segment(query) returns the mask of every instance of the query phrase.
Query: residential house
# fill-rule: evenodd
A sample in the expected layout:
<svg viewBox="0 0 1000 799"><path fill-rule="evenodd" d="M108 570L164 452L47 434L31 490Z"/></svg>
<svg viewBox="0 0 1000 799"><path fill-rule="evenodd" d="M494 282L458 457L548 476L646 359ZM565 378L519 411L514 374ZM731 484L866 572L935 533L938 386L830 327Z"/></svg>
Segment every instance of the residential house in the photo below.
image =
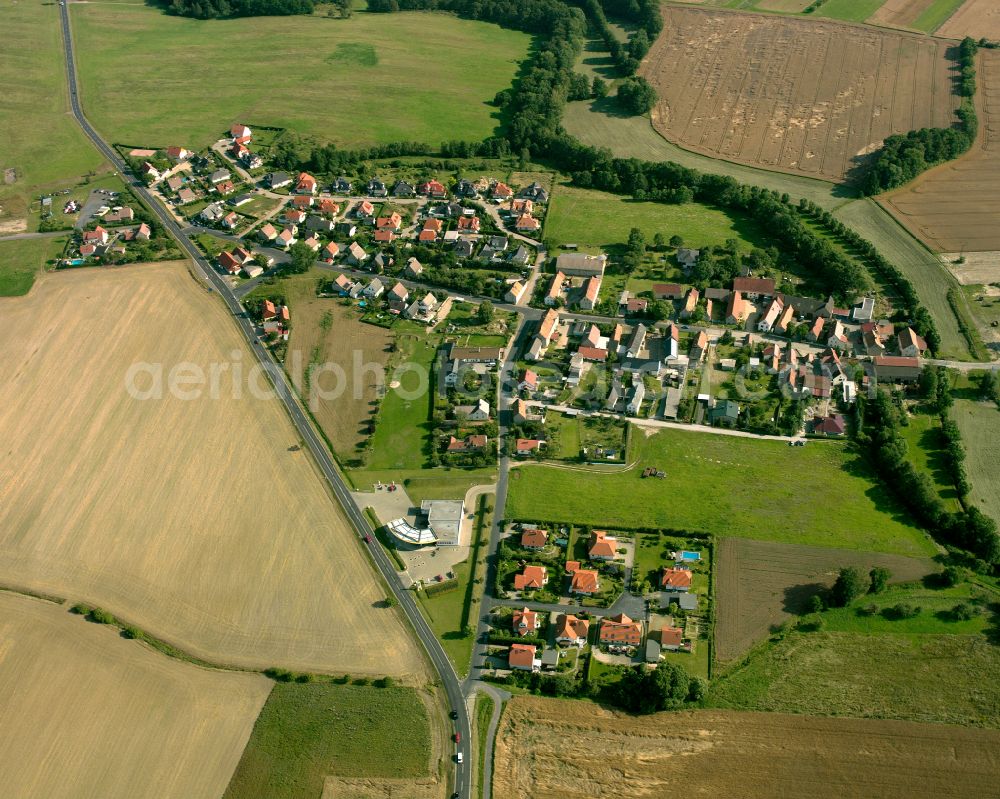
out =
<svg viewBox="0 0 1000 799"><path fill-rule="evenodd" d="M258 229L258 234L262 241L267 242L273 241L277 237L278 232L274 226L270 223L266 223Z"/></svg>
<svg viewBox="0 0 1000 799"><path fill-rule="evenodd" d="M308 230L317 233L323 233L328 234L332 233L335 227L335 223L331 220L317 215L309 215L305 221L305 225Z"/></svg>
<svg viewBox="0 0 1000 799"><path fill-rule="evenodd" d="M228 181L231 181L231 174L229 170L221 168L211 173L210 178L210 182L215 185Z"/></svg>
<svg viewBox="0 0 1000 799"><path fill-rule="evenodd" d="M579 307L583 310L591 310L595 308L597 303L602 282L601 276L593 276L586 279L583 285L582 295L579 301Z"/></svg>
<svg viewBox="0 0 1000 799"><path fill-rule="evenodd" d="M308 173L302 172L297 177L295 189L296 193L303 194L316 194L318 186L316 179Z"/></svg>
<svg viewBox="0 0 1000 799"><path fill-rule="evenodd" d="M676 324L670 323L666 329L663 340L664 344L664 350L666 358L671 359L677 358L679 353L679 330Z"/></svg>
<svg viewBox="0 0 1000 799"><path fill-rule="evenodd" d="M532 214L534 209L533 201L529 199L512 199L508 203L506 209L511 213L516 216L523 214Z"/></svg>
<svg viewBox="0 0 1000 799"><path fill-rule="evenodd" d="M539 451L544 446L545 442L539 439L535 439L517 438L515 444L515 455L523 457L531 456Z"/></svg>
<svg viewBox="0 0 1000 799"><path fill-rule="evenodd" d="M392 192L393 196L399 198L408 198L416 196L416 188L411 184L402 180L397 180L393 187Z"/></svg>
<svg viewBox="0 0 1000 799"><path fill-rule="evenodd" d="M675 567L665 567L661 579L661 586L664 590L674 592L686 592L690 590L692 586L693 573L689 570Z"/></svg>
<svg viewBox="0 0 1000 799"><path fill-rule="evenodd" d="M423 267L419 260L414 257L410 257L407 261L406 265L404 269L405 274L412 278L419 278L423 271Z"/></svg>
<svg viewBox="0 0 1000 799"><path fill-rule="evenodd" d="M143 177L150 177L154 181L158 181L163 175L148 161L142 164L140 171Z"/></svg>
<svg viewBox="0 0 1000 799"><path fill-rule="evenodd" d="M83 242L87 243L105 245L108 243L110 236L109 232L101 226L99 224L93 231L84 231L82 238Z"/></svg>
<svg viewBox="0 0 1000 799"><path fill-rule="evenodd" d="M540 228L541 224L539 220L529 214L523 214L517 218L515 225L516 230L523 232L532 232L536 231Z"/></svg>
<svg viewBox="0 0 1000 799"><path fill-rule="evenodd" d="M187 160L193 154L184 147L174 146L166 148L166 155L169 160L176 164Z"/></svg>
<svg viewBox="0 0 1000 799"><path fill-rule="evenodd" d="M560 271L555 274L543 302L548 306L556 306L561 297L566 278L564 274Z"/></svg>
<svg viewBox="0 0 1000 799"><path fill-rule="evenodd" d="M520 195L521 197L532 200L537 203L547 203L548 199L548 193L540 184L534 182L527 187L521 190Z"/></svg>
<svg viewBox="0 0 1000 799"><path fill-rule="evenodd" d="M608 354L607 349L597 347L585 346L581 346L576 353L585 361L601 363L607 360Z"/></svg>
<svg viewBox="0 0 1000 799"><path fill-rule="evenodd" d="M381 243L390 243L398 237L391 229L384 228L382 229L376 230L373 237L374 241Z"/></svg>
<svg viewBox="0 0 1000 799"><path fill-rule="evenodd" d="M642 324L637 324L633 330L629 343L626 349L627 358L634 359L638 358L640 353L644 349L647 332L647 328Z"/></svg>
<svg viewBox="0 0 1000 799"><path fill-rule="evenodd" d="M238 226L239 220L239 216L234 212L228 212L221 221L224 227L230 230L234 229Z"/></svg>
<svg viewBox="0 0 1000 799"><path fill-rule="evenodd" d="M838 350L846 350L849 346L849 341L846 329L840 320L834 320L827 335L826 342L827 347Z"/></svg>
<svg viewBox="0 0 1000 799"><path fill-rule="evenodd" d="M514 589L520 591L541 589L547 584L548 580L547 570L545 566L531 565L526 565L521 573L514 575Z"/></svg>
<svg viewBox="0 0 1000 799"><path fill-rule="evenodd" d="M814 321L807 335L808 340L815 342L819 341L825 326L825 318L823 317L817 316Z"/></svg>
<svg viewBox="0 0 1000 799"><path fill-rule="evenodd" d="M282 219L286 224L297 225L304 223L307 217L306 213L303 211L291 208L287 208L282 215Z"/></svg>
<svg viewBox="0 0 1000 799"><path fill-rule="evenodd" d="M384 293L385 287L380 278L377 277L372 279L363 292L364 296L372 300L377 299Z"/></svg>
<svg viewBox="0 0 1000 799"><path fill-rule="evenodd" d="M549 309L544 316L540 323L538 335L544 343L543 348L549 346L553 337L557 331L559 322L559 313L553 309Z"/></svg>
<svg viewBox="0 0 1000 799"><path fill-rule="evenodd" d="M265 181L272 190L276 190L291 185L292 181L291 175L285 172L272 172L265 177Z"/></svg>
<svg viewBox="0 0 1000 799"><path fill-rule="evenodd" d="M398 212L392 212L389 216L381 217L377 217L375 225L377 229L389 229L397 232L401 229L402 217Z"/></svg>
<svg viewBox="0 0 1000 799"><path fill-rule="evenodd" d="M548 533L540 529L533 528L523 531L520 540L520 546L525 549L536 550L544 549L548 543Z"/></svg>
<svg viewBox="0 0 1000 799"><path fill-rule="evenodd" d="M405 303L409 296L409 291L402 283L397 281L396 283L388 293L388 299L391 305L394 303Z"/></svg>
<svg viewBox="0 0 1000 799"><path fill-rule="evenodd" d="M535 392L537 389L537 374L532 370L526 368L520 378L518 385L518 390L522 392Z"/></svg>
<svg viewBox="0 0 1000 799"><path fill-rule="evenodd" d="M347 249L347 258L350 263L356 266L362 265L367 260L368 255L364 249L356 242L352 242Z"/></svg>
<svg viewBox="0 0 1000 799"><path fill-rule="evenodd" d="M530 250L525 245L521 244L517 248L508 258L509 263L516 266L527 266L531 256Z"/></svg>
<svg viewBox="0 0 1000 799"><path fill-rule="evenodd" d="M280 248L287 249L297 242L293 228L286 227L278 234L274 241L274 245Z"/></svg>
<svg viewBox="0 0 1000 799"><path fill-rule="evenodd" d="M599 592L599 576L597 571L576 568L572 573L570 588L570 593L582 595L592 595ZM569 563L567 563L567 571L569 571Z"/></svg>
<svg viewBox="0 0 1000 799"><path fill-rule="evenodd" d="M339 214L341 206L336 201L329 198L320 198L316 207L319 213L332 217L335 217Z"/></svg>
<svg viewBox="0 0 1000 799"><path fill-rule="evenodd" d="M463 419L470 421L487 421L490 417L490 405L485 399L481 398L475 404L456 406L455 411L456 418Z"/></svg>
<svg viewBox="0 0 1000 799"><path fill-rule="evenodd" d="M134 219L134 211L130 206L113 208L112 211L104 215L103 220L106 223L114 223L129 222Z"/></svg>
<svg viewBox="0 0 1000 799"><path fill-rule="evenodd" d="M758 321L757 326L758 331L763 332L767 332L771 331L784 309L782 302L777 298L773 298L770 302L765 312Z"/></svg>
<svg viewBox="0 0 1000 799"><path fill-rule="evenodd" d="M740 291L735 290L730 293L726 309L725 321L729 324L742 324L746 319L749 313L748 303L743 298Z"/></svg>
<svg viewBox="0 0 1000 799"><path fill-rule="evenodd" d="M521 281L515 281L508 290L505 296L505 302L512 304L516 304L519 303L526 289L526 284Z"/></svg>
<svg viewBox="0 0 1000 799"><path fill-rule="evenodd" d="M167 179L167 185L170 190L178 193L184 185L185 181L184 177L177 175L175 175Z"/></svg>
<svg viewBox="0 0 1000 799"><path fill-rule="evenodd" d="M508 658L508 668L527 671L538 671L541 666L541 660L536 657L536 647L532 645L518 644L513 644L510 648Z"/></svg>
<svg viewBox="0 0 1000 799"><path fill-rule="evenodd" d="M590 536L588 552L588 556L591 560L608 561L613 561L617 553L617 539L604 531L593 531Z"/></svg>
<svg viewBox="0 0 1000 799"><path fill-rule="evenodd" d="M641 622L635 621L622 612L614 616L606 617L600 623L598 638L600 644L612 646L638 646L642 643L643 631Z"/></svg>
<svg viewBox="0 0 1000 799"><path fill-rule="evenodd" d="M528 421L529 416L528 407L525 401L521 399L515 399L511 405L511 410L512 418L515 424L521 424Z"/></svg>
<svg viewBox="0 0 1000 799"><path fill-rule="evenodd" d="M604 254L597 256L581 253L563 253L556 258L556 270L568 276L583 277L603 276L607 262L607 258Z"/></svg>
<svg viewBox="0 0 1000 799"><path fill-rule="evenodd" d="M920 357L927 351L928 346L925 340L914 332L909 326L898 334L897 339L900 355L910 357Z"/></svg>
<svg viewBox="0 0 1000 799"><path fill-rule="evenodd" d="M261 305L261 316L263 321L268 321L277 318L278 313L277 308L272 300L265 299Z"/></svg>
<svg viewBox="0 0 1000 799"><path fill-rule="evenodd" d="M321 242L314 236L310 236L309 238L305 239L305 244L314 252L318 252L321 246Z"/></svg>
<svg viewBox="0 0 1000 799"><path fill-rule="evenodd" d="M711 424L717 424L728 427L733 427L737 423L739 414L739 405L735 401L727 399L719 402L710 410L709 415Z"/></svg>
<svg viewBox="0 0 1000 799"><path fill-rule="evenodd" d="M832 414L827 416L814 419L812 425L812 433L819 435L823 435L833 437L844 436L847 430L845 418L840 414Z"/></svg>
<svg viewBox="0 0 1000 799"><path fill-rule="evenodd" d="M631 390L626 407L627 414L633 416L638 416L645 396L645 385L641 379L637 379Z"/></svg>
<svg viewBox="0 0 1000 799"><path fill-rule="evenodd" d="M301 211L305 211L312 207L315 202L315 198L310 195L299 195L291 198L290 203L291 206Z"/></svg>
<svg viewBox="0 0 1000 799"><path fill-rule="evenodd" d="M379 198L385 198L388 194L388 190L384 182L376 177L369 180L366 188L366 192L368 196Z"/></svg>
<svg viewBox="0 0 1000 799"><path fill-rule="evenodd" d="M457 257L464 258L471 257L474 249L474 241L465 238L455 240L453 249Z"/></svg>
<svg viewBox="0 0 1000 799"><path fill-rule="evenodd" d="M345 195L349 195L352 190L352 183L343 176L336 179L331 186L331 192L336 194Z"/></svg>
<svg viewBox="0 0 1000 799"><path fill-rule="evenodd" d="M233 124L230 129L230 137L236 142L246 144L252 139L252 132L250 128L243 124Z"/></svg>
<svg viewBox="0 0 1000 799"><path fill-rule="evenodd" d="M464 232L478 233L480 229L480 219L476 216L463 216L458 219L457 230Z"/></svg>
<svg viewBox="0 0 1000 799"><path fill-rule="evenodd" d="M440 182L436 180L431 180L417 186L417 193L434 198L443 198L447 196L447 191L445 186Z"/></svg>
<svg viewBox="0 0 1000 799"><path fill-rule="evenodd" d="M680 318L685 319L689 318L695 314L700 295L699 291L693 287L687 292L680 314Z"/></svg>
<svg viewBox="0 0 1000 799"><path fill-rule="evenodd" d="M652 285L652 292L656 300L674 300L681 299L685 294L684 289L681 285L670 283L660 283Z"/></svg>
<svg viewBox="0 0 1000 799"><path fill-rule="evenodd" d="M587 643L589 632L589 620L580 618L571 614L561 614L556 618L555 633L555 642L559 644L573 646L581 648Z"/></svg>
<svg viewBox="0 0 1000 799"><path fill-rule="evenodd" d="M522 610L514 612L512 619L512 627L515 634L522 637L532 635L541 628L541 620L537 612L525 607Z"/></svg>
<svg viewBox="0 0 1000 799"><path fill-rule="evenodd" d="M449 438L449 442L447 446L447 451L453 453L469 453L482 451L486 449L488 442L488 438L486 435L476 434L468 436L464 439L458 439L453 436Z"/></svg>
<svg viewBox="0 0 1000 799"><path fill-rule="evenodd" d="M683 629L669 626L664 626L660 631L660 644L661 648L669 651L676 651L682 648L683 634Z"/></svg>
<svg viewBox="0 0 1000 799"><path fill-rule="evenodd" d="M698 333L689 351L689 358L691 362L698 363L703 359L708 347L708 338L706 332L703 330Z"/></svg>
<svg viewBox="0 0 1000 799"><path fill-rule="evenodd" d="M794 320L795 308L791 305L785 305L777 320L773 326L773 330L780 334L787 334L789 327Z"/></svg>
<svg viewBox="0 0 1000 799"><path fill-rule="evenodd" d="M698 262L700 255L700 250L680 247L676 253L676 260L685 273L689 272Z"/></svg>
<svg viewBox="0 0 1000 799"><path fill-rule="evenodd" d="M209 204L198 213L201 218L208 222L215 222L221 220L225 213L222 203L218 202Z"/></svg>
<svg viewBox="0 0 1000 799"><path fill-rule="evenodd" d="M633 316L640 315L644 315L648 308L648 302L645 298L631 297L627 297L623 310L624 314Z"/></svg>
<svg viewBox="0 0 1000 799"><path fill-rule="evenodd" d="M852 319L856 322L863 323L870 322L873 318L875 299L872 297L864 297L861 301L857 303L852 307L851 314Z"/></svg>
<svg viewBox="0 0 1000 799"><path fill-rule="evenodd" d="M242 266L242 262L229 252L223 251L218 255L217 262L221 269L229 274L234 275L238 273Z"/></svg>
<svg viewBox="0 0 1000 799"><path fill-rule="evenodd" d="M506 200L511 198L514 193L512 189L503 182L498 182L493 185L490 194L492 199L497 200Z"/></svg>
<svg viewBox="0 0 1000 799"><path fill-rule="evenodd" d="M333 285L338 293L342 296L344 296L348 294L352 285L351 280L346 276L342 274L338 274L333 281Z"/></svg>

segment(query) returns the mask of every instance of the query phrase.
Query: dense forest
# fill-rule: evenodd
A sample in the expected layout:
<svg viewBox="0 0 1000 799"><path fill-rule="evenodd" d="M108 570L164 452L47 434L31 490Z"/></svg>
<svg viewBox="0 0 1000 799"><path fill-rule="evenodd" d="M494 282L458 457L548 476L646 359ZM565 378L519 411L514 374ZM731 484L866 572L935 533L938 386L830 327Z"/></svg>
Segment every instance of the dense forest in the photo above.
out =
<svg viewBox="0 0 1000 799"><path fill-rule="evenodd" d="M958 157L970 148L976 137L978 122L972 99L975 92L975 57L978 47L974 40L966 37L959 46L959 93L964 99L956 113L959 119L958 125L950 128L926 128L888 137L875 155L864 179L862 189L865 194L873 195L905 184L930 167Z"/></svg>
<svg viewBox="0 0 1000 799"><path fill-rule="evenodd" d="M280 16L306 14L311 14L314 9L314 0L170 0L162 3L169 14L205 19L256 16Z"/></svg>

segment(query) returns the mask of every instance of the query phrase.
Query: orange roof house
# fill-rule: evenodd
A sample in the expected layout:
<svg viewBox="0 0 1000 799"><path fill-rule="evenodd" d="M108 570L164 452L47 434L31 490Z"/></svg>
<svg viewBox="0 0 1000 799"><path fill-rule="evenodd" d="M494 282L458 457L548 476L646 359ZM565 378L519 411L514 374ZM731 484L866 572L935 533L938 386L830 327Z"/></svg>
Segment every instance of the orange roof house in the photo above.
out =
<svg viewBox="0 0 1000 799"><path fill-rule="evenodd" d="M590 570L577 569L573 574L571 581L570 592L572 593L589 595L599 592L599 580L598 571Z"/></svg>
<svg viewBox="0 0 1000 799"><path fill-rule="evenodd" d="M515 590L526 590L539 589L546 585L548 580L547 570L544 566L529 565L524 567L523 572L514 576L514 586Z"/></svg>
<svg viewBox="0 0 1000 799"><path fill-rule="evenodd" d="M590 537L588 557L593 560L602 560L606 561L613 560L617 552L617 538L608 535L605 531L593 531Z"/></svg>
<svg viewBox="0 0 1000 799"><path fill-rule="evenodd" d="M300 193L315 193L317 189L317 182L315 178L307 173L303 172L298 175L296 186L296 191Z"/></svg>
<svg viewBox="0 0 1000 799"><path fill-rule="evenodd" d="M524 607L522 610L514 612L512 620L513 629L515 633L522 637L532 634L540 628L541 624L536 612Z"/></svg>
<svg viewBox="0 0 1000 799"><path fill-rule="evenodd" d="M463 216L458 219L457 229L460 231L465 231L478 232L480 228L480 219L476 216Z"/></svg>
<svg viewBox="0 0 1000 799"><path fill-rule="evenodd" d="M603 644L635 646L641 644L643 631L641 623L633 620L623 613L602 620L599 631L599 642Z"/></svg>
<svg viewBox="0 0 1000 799"><path fill-rule="evenodd" d="M688 591L692 584L692 572L686 569L682 569L672 567L664 569L660 584L667 590L676 591Z"/></svg>
<svg viewBox="0 0 1000 799"><path fill-rule="evenodd" d="M683 630L675 627L663 627L660 631L660 641L662 649L675 650L681 648L683 637Z"/></svg>
<svg viewBox="0 0 1000 799"><path fill-rule="evenodd" d="M532 645L520 644L513 644L510 648L508 662L510 668L532 671L538 670L540 666L540 660L535 657L536 647Z"/></svg>
<svg viewBox="0 0 1000 799"><path fill-rule="evenodd" d="M442 229L442 222L440 219L430 218L423 223L422 229L426 231L432 231L438 234Z"/></svg>
<svg viewBox="0 0 1000 799"><path fill-rule="evenodd" d="M561 614L556 618L555 641L559 643L566 643L581 646L586 643L589 632L589 621L570 614Z"/></svg>
<svg viewBox="0 0 1000 799"><path fill-rule="evenodd" d="M548 534L545 530L537 529L530 529L524 531L521 536L520 542L521 548L532 549L542 549L547 545L548 539Z"/></svg>
<svg viewBox="0 0 1000 799"><path fill-rule="evenodd" d="M492 187L491 196L495 199L507 199L513 196L513 190L503 182L498 182Z"/></svg>
<svg viewBox="0 0 1000 799"><path fill-rule="evenodd" d="M436 241L437 237L437 233L433 230L429 229L425 229L420 231L418 238L419 242L432 242Z"/></svg>

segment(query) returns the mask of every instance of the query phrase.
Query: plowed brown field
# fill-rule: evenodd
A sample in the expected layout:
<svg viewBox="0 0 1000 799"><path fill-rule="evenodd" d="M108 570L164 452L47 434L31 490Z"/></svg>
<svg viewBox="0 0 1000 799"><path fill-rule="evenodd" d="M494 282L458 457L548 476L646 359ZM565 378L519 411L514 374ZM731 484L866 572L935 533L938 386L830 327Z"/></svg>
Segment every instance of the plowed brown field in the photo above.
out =
<svg viewBox="0 0 1000 799"><path fill-rule="evenodd" d="M1000 4L995 0L968 0L937 30L936 35L958 39L968 36L978 39L983 37L993 40L1000 40Z"/></svg>
<svg viewBox="0 0 1000 799"><path fill-rule="evenodd" d="M127 621L205 660L259 668L277 666L306 671L389 674L416 681L425 675L416 647L394 609L381 607L385 595L341 511L328 492L278 400L253 398L246 380L236 380L243 398L234 399L234 372L249 373L252 355L218 300L195 283L182 264L154 264L110 270L85 270L43 275L27 297L0 301L4 324L0 337L0 434L4 456L0 466L0 581L101 606ZM209 373L214 365L226 365L216 400L206 384L200 397L187 399L167 389L169 371L186 362ZM133 399L126 390L126 372L137 362L164 366L163 399Z"/></svg>
<svg viewBox="0 0 1000 799"><path fill-rule="evenodd" d="M882 201L908 229L937 252L988 252L1000 250L1000 192L996 189L1000 183L1000 51L985 49L980 52L977 77L977 102L980 127L978 139L970 151L955 161L943 164L925 173L903 188L886 196Z"/></svg>
<svg viewBox="0 0 1000 799"><path fill-rule="evenodd" d="M639 71L657 88L660 100L653 111L654 127L669 140L694 151L729 160L836 181L842 180L857 163L856 158L873 150L886 136L919 128L951 126L958 103L950 73L955 64L945 54L952 45L934 39L841 23L706 9L665 6L663 30Z"/></svg>
<svg viewBox="0 0 1000 799"><path fill-rule="evenodd" d="M493 796L541 799L592 799L597 796L630 799L677 796L770 799L802 797L813 799L909 799L915 796L933 796L942 799L995 799L1000 796L1000 732L935 724L717 711L682 712L632 717L578 701L515 696L505 708L496 742Z"/></svg>
<svg viewBox="0 0 1000 799"><path fill-rule="evenodd" d="M721 541L717 555L715 653L719 661L728 662L740 656L768 634L773 627L804 611L810 598L819 588L832 586L839 568L852 567L867 570L877 565L889 568L893 582L911 581L937 570L933 560L858 551L726 538Z"/></svg>

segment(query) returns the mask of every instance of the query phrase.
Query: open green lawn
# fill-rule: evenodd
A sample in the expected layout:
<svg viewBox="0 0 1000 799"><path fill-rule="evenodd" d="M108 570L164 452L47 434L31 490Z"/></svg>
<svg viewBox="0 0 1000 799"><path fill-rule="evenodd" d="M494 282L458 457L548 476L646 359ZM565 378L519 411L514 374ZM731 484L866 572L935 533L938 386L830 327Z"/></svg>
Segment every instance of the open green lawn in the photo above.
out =
<svg viewBox="0 0 1000 799"><path fill-rule="evenodd" d="M388 386L386 396L382 399L375 432L371 439L371 454L365 465L372 470L401 469L419 469L426 463L429 445L430 409L433 393L431 389L418 390L422 377L414 371L403 375L399 387ZM402 355L400 363L414 363L425 369L424 376L430 375L437 348L422 336L402 334L397 337L397 345Z"/></svg>
<svg viewBox="0 0 1000 799"><path fill-rule="evenodd" d="M69 235L59 235L45 238L0 241L0 296L20 296L28 293L39 271L51 261L58 258L63 252Z"/></svg>
<svg viewBox="0 0 1000 799"><path fill-rule="evenodd" d="M826 0L815 13L815 15L825 17L849 21L863 22L882 6L886 0Z"/></svg>
<svg viewBox="0 0 1000 799"><path fill-rule="evenodd" d="M952 16L966 0L934 0L934 2L923 11L913 23L913 27L928 32L933 32Z"/></svg>
<svg viewBox="0 0 1000 799"><path fill-rule="evenodd" d="M372 14L358 10L347 20L297 16L205 21L165 15L161 10L145 5L95 4L74 6L72 12L85 107L96 128L121 143L163 146L176 143L198 148L216 140L235 121L287 128L347 147L397 141L439 142L448 139L480 140L497 128L499 112L488 103L498 91L508 87L528 51L530 36L496 26L432 13Z"/></svg>
<svg viewBox="0 0 1000 799"><path fill-rule="evenodd" d="M87 140L69 113L58 5L0 0L0 25L6 45L0 49L0 153L0 170L16 169L17 182L6 186L0 174L0 205L10 212L21 214L35 188L78 177L101 166L103 160Z"/></svg>
<svg viewBox="0 0 1000 799"><path fill-rule="evenodd" d="M981 635L922 635L900 634L869 635L834 632L794 633L751 657L748 663L714 683L709 695L710 706L762 711L928 721L1000 728L1000 649Z"/></svg>
<svg viewBox="0 0 1000 799"><path fill-rule="evenodd" d="M755 224L749 220L695 202L678 205L633 200L622 196L561 184L554 188L545 228L545 239L565 243L575 243L585 247L603 247L625 244L631 228L640 228L650 243L656 233L662 233L666 239L679 234L690 247L724 243L726 239L735 238L747 247L763 244L760 233Z"/></svg>
<svg viewBox="0 0 1000 799"><path fill-rule="evenodd" d="M430 730L426 711L415 689L399 687L384 688L338 684L324 681L304 684L276 683L258 718L249 741L224 797L230 799L313 799L322 796L325 776L402 778L427 776L429 772Z"/></svg>
<svg viewBox="0 0 1000 799"><path fill-rule="evenodd" d="M926 535L910 523L905 514L843 442L817 441L793 449L783 442L677 430L663 430L651 437L633 430L630 460L636 465L628 471L614 472L527 464L511 471L507 517L535 521L572 521L579 524L627 529L652 528L699 531L763 540L924 556L936 551ZM641 479L641 469L650 465L666 471L666 479Z"/></svg>
<svg viewBox="0 0 1000 799"><path fill-rule="evenodd" d="M952 409L953 417L959 427L967 454L965 464L972 487L971 500L985 513L995 520L1000 521L1000 436L1000 412L994 403L985 403L968 400L957 400Z"/></svg>
<svg viewBox="0 0 1000 799"><path fill-rule="evenodd" d="M946 467L940 423L937 417L922 413L909 416L907 426L901 429L908 446L908 458L918 469L926 472L934 482L947 509L956 512L960 510L957 493L954 485L950 480Z"/></svg>

